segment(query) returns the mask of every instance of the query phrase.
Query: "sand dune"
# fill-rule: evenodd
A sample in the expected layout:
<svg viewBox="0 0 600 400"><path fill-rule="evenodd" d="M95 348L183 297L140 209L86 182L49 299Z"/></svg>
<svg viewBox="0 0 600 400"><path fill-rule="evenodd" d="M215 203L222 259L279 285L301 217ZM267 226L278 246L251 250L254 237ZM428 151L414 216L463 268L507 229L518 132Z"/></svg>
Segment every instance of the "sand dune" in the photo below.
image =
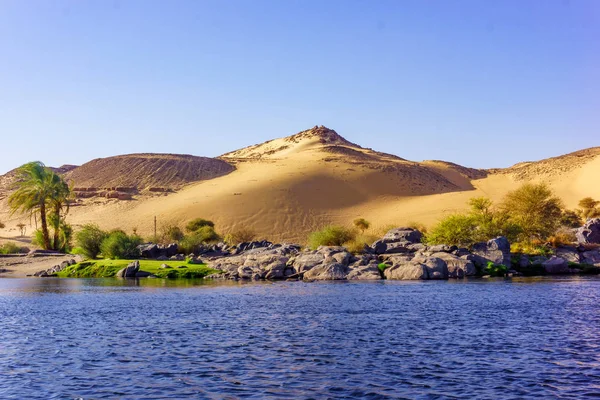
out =
<svg viewBox="0 0 600 400"><path fill-rule="evenodd" d="M214 219L219 230L225 232L244 227L252 228L262 237L274 240L303 242L309 232L329 223L348 224L355 218L364 217L371 221L375 229L393 224L399 225L413 220L430 226L444 215L465 209L468 199L475 196L487 196L496 200L525 181L544 181L549 183L569 207L574 207L579 199L586 196L600 198L600 187L597 183L600 172L600 147L556 158L518 165L502 170L477 170L442 161L411 162L399 157L363 148L346 140L333 131L323 127L317 127L291 136L248 147L220 156L221 160L235 166L236 170L223 176L187 185L175 193L153 197L139 196L130 201L88 199L72 209L68 220L76 225L95 221L105 228L136 228L141 234L150 234L153 229L153 217L157 217L159 226L164 223L183 223L195 217Z"/></svg>

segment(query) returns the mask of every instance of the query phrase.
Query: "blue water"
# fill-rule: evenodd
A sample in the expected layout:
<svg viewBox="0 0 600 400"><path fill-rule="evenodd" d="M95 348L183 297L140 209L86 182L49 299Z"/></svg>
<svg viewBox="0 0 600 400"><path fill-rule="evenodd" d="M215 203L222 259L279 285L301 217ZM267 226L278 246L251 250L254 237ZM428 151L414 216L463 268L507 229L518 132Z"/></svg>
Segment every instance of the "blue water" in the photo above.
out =
<svg viewBox="0 0 600 400"><path fill-rule="evenodd" d="M600 396L600 278L567 278L425 282L319 283L207 284L153 280L131 282L114 280L0 279L0 399L139 398L258 398L454 398L520 399L525 398L580 398Z"/></svg>

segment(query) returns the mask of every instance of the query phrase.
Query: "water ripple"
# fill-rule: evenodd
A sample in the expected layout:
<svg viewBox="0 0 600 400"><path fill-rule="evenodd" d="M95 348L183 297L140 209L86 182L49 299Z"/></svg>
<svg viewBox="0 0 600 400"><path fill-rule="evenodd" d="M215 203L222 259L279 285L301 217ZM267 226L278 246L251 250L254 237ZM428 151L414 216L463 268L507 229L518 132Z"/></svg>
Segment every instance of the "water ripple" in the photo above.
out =
<svg viewBox="0 0 600 400"><path fill-rule="evenodd" d="M240 285L198 285L186 282L185 287L142 286L111 280L0 280L0 399L23 398L55 399L72 398L204 398L208 399L269 398L461 399L465 398L496 399L600 397L600 279L531 279L452 282L294 283Z"/></svg>

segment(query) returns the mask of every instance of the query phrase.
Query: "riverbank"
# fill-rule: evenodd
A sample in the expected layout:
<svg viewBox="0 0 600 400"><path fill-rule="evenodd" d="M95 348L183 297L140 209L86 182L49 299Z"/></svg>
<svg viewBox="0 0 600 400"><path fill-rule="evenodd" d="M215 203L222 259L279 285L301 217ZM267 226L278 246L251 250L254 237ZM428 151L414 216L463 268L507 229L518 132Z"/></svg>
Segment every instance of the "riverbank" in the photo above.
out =
<svg viewBox="0 0 600 400"><path fill-rule="evenodd" d="M47 256L39 255L30 255L24 254L22 255L4 255L0 256L0 278L22 278L32 276L38 271L45 270L69 261L74 260L77 262L83 260L80 256L67 254Z"/></svg>
<svg viewBox="0 0 600 400"><path fill-rule="evenodd" d="M64 278L100 278L117 277L119 272L126 269L133 264L137 264L137 269L135 273L139 277L179 279L191 279L200 278L220 272L206 266L206 264L193 264L186 261L168 261L146 260L112 260L89 260L68 266L56 273L56 276Z"/></svg>

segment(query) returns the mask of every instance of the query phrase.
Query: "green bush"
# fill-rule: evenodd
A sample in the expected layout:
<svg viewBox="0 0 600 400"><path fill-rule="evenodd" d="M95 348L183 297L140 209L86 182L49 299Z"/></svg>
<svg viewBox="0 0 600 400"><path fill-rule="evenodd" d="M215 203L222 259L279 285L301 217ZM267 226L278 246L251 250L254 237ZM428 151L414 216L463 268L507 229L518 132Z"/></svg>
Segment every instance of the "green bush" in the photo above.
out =
<svg viewBox="0 0 600 400"><path fill-rule="evenodd" d="M339 226L327 226L322 229L311 233L308 239L308 246L314 250L320 246L342 246L343 244L352 240L356 237L355 233L349 229Z"/></svg>
<svg viewBox="0 0 600 400"><path fill-rule="evenodd" d="M82 228L75 236L77 246L85 257L92 259L96 258L101 251L101 244L108 235L105 231L101 230L96 224L85 224Z"/></svg>
<svg viewBox="0 0 600 400"><path fill-rule="evenodd" d="M14 243L8 242L0 246L0 254L15 254L20 253L22 252L22 248Z"/></svg>
<svg viewBox="0 0 600 400"><path fill-rule="evenodd" d="M379 263L378 266L378 268L382 273L390 266L384 263Z"/></svg>
<svg viewBox="0 0 600 400"><path fill-rule="evenodd" d="M209 227L214 228L214 224L212 221L200 218L196 218L188 223L186 226L186 230L189 232L195 232L199 230L200 228L208 226Z"/></svg>
<svg viewBox="0 0 600 400"><path fill-rule="evenodd" d="M562 202L545 183L538 184L526 183L519 188L508 193L505 197L501 205L503 212L507 214L511 222L520 227L521 231L518 236L518 240L523 242L535 240L544 240L555 233L560 224L563 207Z"/></svg>
<svg viewBox="0 0 600 400"><path fill-rule="evenodd" d="M118 259L130 259L139 257L140 253L137 247L142 243L142 239L136 235L128 235L124 232L120 230L114 230L101 242L101 253L105 258Z"/></svg>
<svg viewBox="0 0 600 400"><path fill-rule="evenodd" d="M196 252L200 246L209 243L215 243L221 240L220 236L216 233L213 227L206 225L194 232L190 234L185 236L179 243L179 251L187 254Z"/></svg>
<svg viewBox="0 0 600 400"><path fill-rule="evenodd" d="M467 246L471 245L477 241L476 236L476 232L477 226L475 220L472 216L460 214L454 214L442 219L430 232L426 234L424 239L425 243L432 245L437 244L442 244L462 246Z"/></svg>
<svg viewBox="0 0 600 400"><path fill-rule="evenodd" d="M490 261L489 260L486 267L483 271L483 274L497 277L501 277L506 275L508 271L508 270L507 266L500 264L496 264Z"/></svg>
<svg viewBox="0 0 600 400"><path fill-rule="evenodd" d="M506 211L494 208L492 201L483 197L469 199L469 204L471 208L469 212L464 214L453 214L441 220L429 233L425 235L425 242L429 244L444 244L462 246L469 246L478 242L484 242L499 236L505 236L511 242L516 241L523 230L517 222L512 220L510 214Z"/></svg>

